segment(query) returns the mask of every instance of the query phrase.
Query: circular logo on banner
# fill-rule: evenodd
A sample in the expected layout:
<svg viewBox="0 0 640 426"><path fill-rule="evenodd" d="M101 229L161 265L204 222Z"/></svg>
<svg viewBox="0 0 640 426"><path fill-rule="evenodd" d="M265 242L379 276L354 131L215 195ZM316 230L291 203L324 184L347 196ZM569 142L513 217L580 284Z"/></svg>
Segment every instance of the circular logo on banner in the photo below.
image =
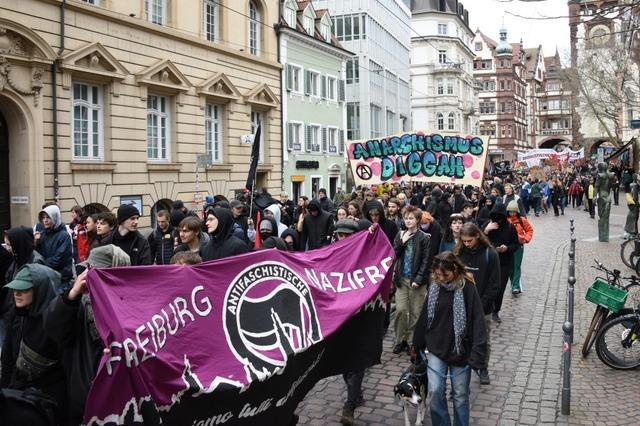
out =
<svg viewBox="0 0 640 426"><path fill-rule="evenodd" d="M371 179L372 175L372 172L371 167L365 164L361 164L356 167L356 172L357 176L363 180L367 180Z"/></svg>
<svg viewBox="0 0 640 426"><path fill-rule="evenodd" d="M294 353L300 352L322 339L322 335L316 309L309 287L299 275L283 263L272 261L266 261L247 268L237 275L232 281L226 292L223 310L223 323L228 345L235 356L244 365L248 380L262 380L286 365L288 356Z"/></svg>

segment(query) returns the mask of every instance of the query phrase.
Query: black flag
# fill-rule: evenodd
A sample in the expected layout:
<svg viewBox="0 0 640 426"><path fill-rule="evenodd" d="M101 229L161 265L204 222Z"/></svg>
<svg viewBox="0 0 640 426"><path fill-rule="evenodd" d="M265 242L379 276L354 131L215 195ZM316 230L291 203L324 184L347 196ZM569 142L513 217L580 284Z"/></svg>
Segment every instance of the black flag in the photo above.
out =
<svg viewBox="0 0 640 426"><path fill-rule="evenodd" d="M246 190L253 191L256 175L256 170L259 158L260 152L261 125L262 124L258 124L253 140L253 145L251 154L250 165L249 171L246 183Z"/></svg>

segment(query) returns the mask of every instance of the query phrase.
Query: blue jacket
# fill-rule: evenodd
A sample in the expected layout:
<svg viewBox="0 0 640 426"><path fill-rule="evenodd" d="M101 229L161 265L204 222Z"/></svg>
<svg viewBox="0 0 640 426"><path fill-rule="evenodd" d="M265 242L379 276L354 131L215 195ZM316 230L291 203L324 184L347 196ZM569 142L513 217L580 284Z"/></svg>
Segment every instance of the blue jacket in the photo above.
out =
<svg viewBox="0 0 640 426"><path fill-rule="evenodd" d="M53 227L42 231L40 238L38 242L37 249L44 259L46 267L48 266L61 274L61 282L65 284L71 281L73 277L72 266L73 259L72 252L72 243L71 238L66 229L66 225L61 222L60 211L57 206L53 205L45 208L40 214L45 213L53 220Z"/></svg>

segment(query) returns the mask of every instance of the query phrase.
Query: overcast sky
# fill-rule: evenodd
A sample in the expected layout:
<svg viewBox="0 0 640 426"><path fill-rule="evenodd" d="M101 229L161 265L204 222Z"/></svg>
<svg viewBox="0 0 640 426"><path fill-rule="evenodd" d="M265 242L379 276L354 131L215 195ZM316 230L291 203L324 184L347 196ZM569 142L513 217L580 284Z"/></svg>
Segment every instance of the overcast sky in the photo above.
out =
<svg viewBox="0 0 640 426"><path fill-rule="evenodd" d="M475 31L478 27L485 34L499 42L499 30L503 22L508 31L508 42L518 42L522 37L525 48L533 48L542 43L544 56L549 56L553 55L557 46L562 59L568 57L570 45L568 19L568 8L566 0L548 0L536 2L515 0L511 1L499 0L465 0L461 1L470 14L470 28ZM544 20L523 19L510 14L512 14L535 18L546 17L562 17L562 19Z"/></svg>

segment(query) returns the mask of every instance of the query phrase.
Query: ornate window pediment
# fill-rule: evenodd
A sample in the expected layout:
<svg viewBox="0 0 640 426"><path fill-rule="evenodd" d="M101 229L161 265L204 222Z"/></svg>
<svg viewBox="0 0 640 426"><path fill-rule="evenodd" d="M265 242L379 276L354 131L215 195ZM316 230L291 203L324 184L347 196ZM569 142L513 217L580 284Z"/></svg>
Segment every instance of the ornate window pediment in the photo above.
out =
<svg viewBox="0 0 640 426"><path fill-rule="evenodd" d="M206 101L206 97L220 103L227 103L233 100L237 100L242 97L238 90L224 73L219 72L214 74L195 89L200 98L201 102L200 104L201 108L204 108Z"/></svg>
<svg viewBox="0 0 640 426"><path fill-rule="evenodd" d="M248 92L245 96L245 102L259 109L265 110L275 108L280 104L276 96L266 83L261 83Z"/></svg>
<svg viewBox="0 0 640 426"><path fill-rule="evenodd" d="M180 94L188 91L192 86L188 79L182 73L173 62L168 59L164 59L159 61L136 75L136 80L140 86L140 98L145 101L147 97L147 89L150 85L154 90L158 90L170 94ZM179 99L177 104L183 104Z"/></svg>
<svg viewBox="0 0 640 426"><path fill-rule="evenodd" d="M98 42L94 42L67 54L61 58L61 68L63 72L62 84L63 88L68 89L71 87L73 74L88 75L90 79L100 81L110 81L112 85L111 91L114 96L119 96L120 82L125 79L129 72L107 49Z"/></svg>

